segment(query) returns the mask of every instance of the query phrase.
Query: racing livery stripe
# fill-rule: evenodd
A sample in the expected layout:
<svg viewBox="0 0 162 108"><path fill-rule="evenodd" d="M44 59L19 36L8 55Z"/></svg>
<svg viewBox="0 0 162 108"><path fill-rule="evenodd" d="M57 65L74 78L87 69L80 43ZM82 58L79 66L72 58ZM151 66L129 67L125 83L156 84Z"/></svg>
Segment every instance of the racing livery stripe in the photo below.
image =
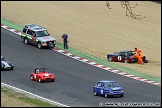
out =
<svg viewBox="0 0 162 108"><path fill-rule="evenodd" d="M161 83L157 83L157 82L142 78L132 75L130 75L126 73L119 70L116 70L116 69L101 65L90 60L89 60L76 56L73 54L67 52L58 48L54 48L53 50L67 56L72 58L83 62L99 68L106 70L110 72L116 73L116 74L128 77L132 79L133 79L144 82L155 85L160 86L161 86ZM21 32L12 28L9 27L3 24L1 24L1 27L6 29L10 31L19 35L21 35Z"/></svg>

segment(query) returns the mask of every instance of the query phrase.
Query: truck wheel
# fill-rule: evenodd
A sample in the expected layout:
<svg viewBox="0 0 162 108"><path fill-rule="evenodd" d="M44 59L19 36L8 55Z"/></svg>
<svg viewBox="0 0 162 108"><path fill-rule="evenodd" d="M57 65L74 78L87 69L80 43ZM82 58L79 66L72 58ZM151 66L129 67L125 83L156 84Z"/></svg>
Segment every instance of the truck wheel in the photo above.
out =
<svg viewBox="0 0 162 108"><path fill-rule="evenodd" d="M24 43L27 44L28 44L28 39L26 38L24 38Z"/></svg>
<svg viewBox="0 0 162 108"><path fill-rule="evenodd" d="M38 42L37 46L40 50L42 48L41 44L42 43Z"/></svg>

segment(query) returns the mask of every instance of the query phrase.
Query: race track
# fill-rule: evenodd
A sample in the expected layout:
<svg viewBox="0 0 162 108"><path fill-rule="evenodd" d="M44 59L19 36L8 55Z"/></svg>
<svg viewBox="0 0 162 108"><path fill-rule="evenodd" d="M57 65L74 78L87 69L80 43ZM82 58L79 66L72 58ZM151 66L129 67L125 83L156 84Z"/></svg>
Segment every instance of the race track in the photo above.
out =
<svg viewBox="0 0 162 108"><path fill-rule="evenodd" d="M39 49L31 45L25 45L22 40L18 35L6 30L1 27L1 55L5 56L8 60L13 62L16 68L12 71L1 71L1 82L5 83L38 95L60 103L70 106L74 107L78 107L89 106L87 107L95 106L99 106L99 103L104 102L102 103L111 102L160 102L161 105L161 87L147 83L139 81L110 72L92 66L63 55L59 53L52 50L46 49ZM109 80L109 79L118 81L121 86L125 88L125 94L123 98L106 98L99 96L94 96L92 90L92 86L99 80ZM48 69L51 73L55 74L56 80L55 82L44 83L40 83L36 82L30 80L30 72L34 70L37 67L44 67Z"/></svg>

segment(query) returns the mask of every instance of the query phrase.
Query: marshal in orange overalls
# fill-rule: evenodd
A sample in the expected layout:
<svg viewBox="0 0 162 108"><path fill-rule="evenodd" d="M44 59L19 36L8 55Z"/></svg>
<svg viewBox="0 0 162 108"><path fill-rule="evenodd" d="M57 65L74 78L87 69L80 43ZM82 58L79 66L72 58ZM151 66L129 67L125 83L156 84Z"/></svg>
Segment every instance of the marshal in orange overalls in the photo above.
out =
<svg viewBox="0 0 162 108"><path fill-rule="evenodd" d="M132 58L137 58L138 60L139 65L140 64L144 64L144 62L142 60L142 56L139 54L137 53L133 55Z"/></svg>

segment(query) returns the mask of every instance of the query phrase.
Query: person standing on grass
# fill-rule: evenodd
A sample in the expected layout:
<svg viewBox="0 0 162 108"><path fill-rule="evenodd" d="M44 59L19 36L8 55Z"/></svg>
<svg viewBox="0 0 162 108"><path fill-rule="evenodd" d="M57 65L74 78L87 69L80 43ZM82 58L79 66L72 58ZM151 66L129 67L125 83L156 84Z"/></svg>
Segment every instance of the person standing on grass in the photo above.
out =
<svg viewBox="0 0 162 108"><path fill-rule="evenodd" d="M64 33L62 36L63 41L64 45L64 49L68 49L68 39L67 41L68 35Z"/></svg>

